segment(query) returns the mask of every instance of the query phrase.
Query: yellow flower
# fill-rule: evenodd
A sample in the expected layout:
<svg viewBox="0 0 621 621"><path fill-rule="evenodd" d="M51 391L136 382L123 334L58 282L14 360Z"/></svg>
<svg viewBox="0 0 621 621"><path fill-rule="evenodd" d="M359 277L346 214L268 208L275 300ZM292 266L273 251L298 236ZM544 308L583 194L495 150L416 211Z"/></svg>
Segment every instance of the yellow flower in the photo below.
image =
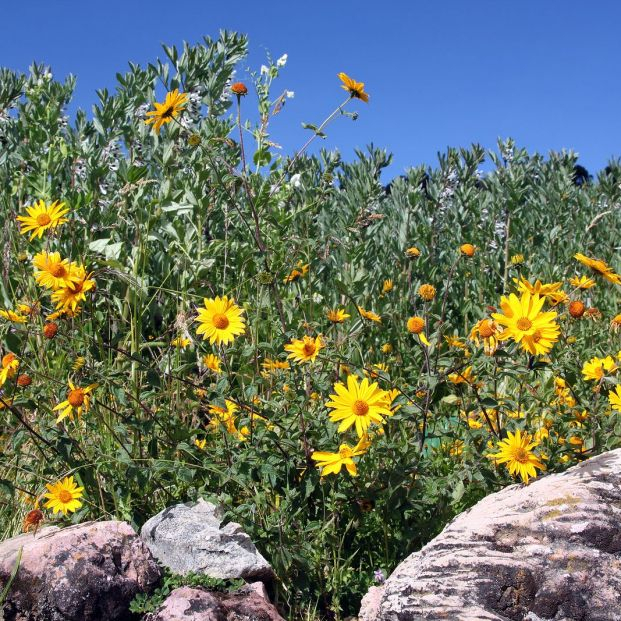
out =
<svg viewBox="0 0 621 621"><path fill-rule="evenodd" d="M4 385L8 379L13 378L16 374L19 368L20 362L16 355L12 351L3 356L1 360L0 377L0 386Z"/></svg>
<svg viewBox="0 0 621 621"><path fill-rule="evenodd" d="M436 294L436 290L434 286L430 284L425 283L420 286L418 290L418 294L423 300L428 301L433 300Z"/></svg>
<svg viewBox="0 0 621 621"><path fill-rule="evenodd" d="M221 359L217 356L213 354L208 354L202 358L203 363L207 369L216 374L222 374L221 363Z"/></svg>
<svg viewBox="0 0 621 621"><path fill-rule="evenodd" d="M539 445L535 442L531 442L530 436L526 433L522 434L520 430L516 430L515 434L509 431L507 439L500 440L497 445L498 453L488 455L489 458L494 460L498 464L505 463L509 471L512 476L519 475L522 479L524 483L528 483L530 477L535 478L537 475L536 469L545 470L545 466L531 450Z"/></svg>
<svg viewBox="0 0 621 621"><path fill-rule="evenodd" d="M582 290L586 290L592 288L596 284L594 279L587 277L583 275L579 277L573 277L569 279L570 284L574 287Z"/></svg>
<svg viewBox="0 0 621 621"><path fill-rule="evenodd" d="M458 372L452 373L448 375L448 379L451 383L456 384L463 384L461 383L473 384L476 378L472 375L472 366L469 366L462 371L464 372Z"/></svg>
<svg viewBox="0 0 621 621"><path fill-rule="evenodd" d="M350 315L346 313L344 309L338 308L332 309L327 311L326 315L329 321L333 323L343 323L346 319L350 318Z"/></svg>
<svg viewBox="0 0 621 621"><path fill-rule="evenodd" d="M425 327L425 320L421 317L417 316L413 316L408 319L407 324L407 328L410 333L415 334L421 334Z"/></svg>
<svg viewBox="0 0 621 621"><path fill-rule="evenodd" d="M392 344L388 343L386 343L381 346L381 351L382 353L387 355L392 353L393 352L393 348Z"/></svg>
<svg viewBox="0 0 621 621"><path fill-rule="evenodd" d="M180 335L171 341L171 346L174 347L181 349L184 349L192 343L191 339L188 338L184 336Z"/></svg>
<svg viewBox="0 0 621 621"><path fill-rule="evenodd" d="M293 282L302 277L306 276L309 270L309 264L305 264L301 261L299 261L296 268L293 269L284 279L284 283L289 283Z"/></svg>
<svg viewBox="0 0 621 621"><path fill-rule="evenodd" d="M446 342L449 347L453 347L465 350L467 350L468 346L466 344L459 336L451 335L447 335L444 337Z"/></svg>
<svg viewBox="0 0 621 621"><path fill-rule="evenodd" d="M321 335L314 338L306 335L301 339L292 339L291 343L285 345L284 349L289 352L290 352L287 358L299 363L311 362L311 363L315 361L319 352L324 346L324 345Z"/></svg>
<svg viewBox="0 0 621 621"><path fill-rule="evenodd" d="M593 270L596 274L600 275L605 279L615 284L621 284L621 276L615 273L613 269L604 262L603 260L590 258L580 253L573 255L579 262Z"/></svg>
<svg viewBox="0 0 621 621"><path fill-rule="evenodd" d="M205 438L201 439L196 438L194 441L195 446L200 450L204 450L208 441Z"/></svg>
<svg viewBox="0 0 621 621"><path fill-rule="evenodd" d="M412 258L416 258L420 256L421 252L418 248L413 246L414 247L407 248L405 252L408 257Z"/></svg>
<svg viewBox="0 0 621 621"><path fill-rule="evenodd" d="M617 384L614 390L611 390L608 394L608 398L612 408L614 410L621 412L621 385Z"/></svg>
<svg viewBox="0 0 621 621"><path fill-rule="evenodd" d="M382 290L382 294L386 294L393 290L394 286L392 279L385 279L383 283Z"/></svg>
<svg viewBox="0 0 621 621"><path fill-rule="evenodd" d="M351 476L357 476L357 470L355 462L354 464L353 458L364 454L371 443L365 435L359 441L356 446L352 448L348 445L344 443L340 445L338 453L314 451L310 458L317 462L317 467L321 469L321 477L325 476L329 474L339 474L343 465Z"/></svg>
<svg viewBox="0 0 621 621"><path fill-rule="evenodd" d="M199 308L196 320L200 325L197 330L197 334L203 334L203 340L209 339L211 344L227 344L232 343L235 337L245 332L245 319L242 317L243 309L236 305L233 298L229 299L226 295L221 298L218 296L214 299L204 298L204 308Z"/></svg>
<svg viewBox="0 0 621 621"><path fill-rule="evenodd" d="M343 82L342 88L350 93L351 97L360 99L366 103L368 103L369 98L368 94L364 92L364 83L358 82L352 79L345 73L342 72L338 74L338 78Z"/></svg>
<svg viewBox="0 0 621 621"><path fill-rule="evenodd" d="M39 285L54 291L60 288L69 287L71 284L79 281L79 276L75 269L75 265L71 263L66 259L61 259L60 253L56 252L50 253L43 251L33 257L33 264L36 269L34 273L35 279Z"/></svg>
<svg viewBox="0 0 621 621"><path fill-rule="evenodd" d="M265 372L272 373L283 370L287 370L290 366L287 361L281 361L269 358L265 358L263 362L262 361L262 366Z"/></svg>
<svg viewBox="0 0 621 621"><path fill-rule="evenodd" d="M516 254L512 256L511 255L510 261L512 265L516 266L520 265L524 263L525 259L523 254Z"/></svg>
<svg viewBox="0 0 621 621"><path fill-rule="evenodd" d="M222 424L229 434L237 435L237 430L235 426L235 415L239 408L235 403L227 399L225 401L226 409L216 405L209 405L208 410L212 417L209 424L212 429L218 429Z"/></svg>
<svg viewBox="0 0 621 621"><path fill-rule="evenodd" d="M30 242L36 237L41 238L44 232L49 229L53 229L65 223L69 220L63 216L69 212L69 208L64 207L65 203L59 203L57 200L48 206L43 200L39 200L31 207L26 207L27 216L17 216L16 219L21 223L20 230L20 234L25 234L31 231Z"/></svg>
<svg viewBox="0 0 621 621"><path fill-rule="evenodd" d="M52 509L54 514L61 512L66 516L68 512L74 512L83 505L78 499L82 497L83 487L78 487L72 475L54 484L45 484L49 492L44 495L48 500L45 505L45 508Z"/></svg>
<svg viewBox="0 0 621 621"><path fill-rule="evenodd" d="M11 310L0 310L0 316L9 321L22 324L27 322L28 317L15 312Z"/></svg>
<svg viewBox="0 0 621 621"><path fill-rule="evenodd" d="M83 266L73 266L73 270L76 280L72 280L67 286L58 289L52 293L52 300L56 305L56 309L69 309L74 312L77 310L79 302L86 301L86 293L95 289L96 285L95 281L89 277L93 274L87 274Z"/></svg>
<svg viewBox="0 0 621 621"><path fill-rule="evenodd" d="M335 394L330 395L331 400L325 406L333 410L329 415L332 422L342 421L337 429L339 433L345 431L354 424L359 437L363 436L367 431L371 423L383 424L385 416L391 416L390 408L386 406L387 393L379 388L377 383L370 384L366 377L361 382L357 376L349 375L347 379L347 386L340 382L334 385Z"/></svg>
<svg viewBox="0 0 621 621"><path fill-rule="evenodd" d="M500 304L504 314L496 313L492 314L493 319L505 328L497 337L501 340L511 339L520 344L523 349L533 355L543 355L550 351L553 345L559 339L560 329L554 320L557 315L557 312L540 312L546 299L536 294L532 295L526 290L519 299L514 293L508 297L502 296Z"/></svg>
<svg viewBox="0 0 621 621"><path fill-rule="evenodd" d="M498 347L499 341L496 335L499 330L498 326L492 319L482 319L473 327L469 336L469 339L475 342L478 346L481 338L484 346L484 353L490 356L494 354Z"/></svg>
<svg viewBox="0 0 621 621"><path fill-rule="evenodd" d="M178 89L168 93L163 103L154 102L155 110L147 112L146 115L152 117L145 120L145 124L153 124L156 133L159 134L162 125L169 123L183 110L187 102L187 94L183 93L179 93Z"/></svg>
<svg viewBox="0 0 621 621"><path fill-rule="evenodd" d="M610 325L610 329L615 332L619 331L620 328L621 330L621 314L618 314L611 320Z"/></svg>
<svg viewBox="0 0 621 621"><path fill-rule="evenodd" d="M370 371L364 371L365 375L375 379L376 378L381 378L386 379L386 376L389 375L389 367L384 363L377 363L373 364Z"/></svg>
<svg viewBox="0 0 621 621"><path fill-rule="evenodd" d="M582 317L586 311L586 307L582 301L578 300L574 300L569 303L568 310L571 317L578 319Z"/></svg>
<svg viewBox="0 0 621 621"><path fill-rule="evenodd" d="M617 369L617 365L611 355L604 358L593 357L589 362L585 362L583 366L582 373L585 379L600 382L604 379L605 376L615 373Z"/></svg>
<svg viewBox="0 0 621 621"><path fill-rule="evenodd" d="M70 379L68 382L69 390L67 395L67 399L54 407L53 411L62 410L57 418L56 423L58 423L66 417L69 417L72 421L74 412L80 417L83 412L88 412L90 405L90 393L97 388L98 384L91 384L85 387L76 387Z"/></svg>
<svg viewBox="0 0 621 621"><path fill-rule="evenodd" d="M382 321L381 316L370 310L366 310L358 305L357 309L361 316L366 319L376 323L381 323Z"/></svg>
<svg viewBox="0 0 621 621"><path fill-rule="evenodd" d="M549 299L554 299L554 294L557 294L562 286L563 282L559 282L544 284L538 278L533 285L525 278L522 275L519 280L515 278L513 280L517 285L517 289L519 293L523 293L527 292L533 295L537 295L545 297Z"/></svg>
<svg viewBox="0 0 621 621"><path fill-rule="evenodd" d="M476 251L476 247L471 244L467 243L460 246L460 250L461 254L467 257L473 257Z"/></svg>

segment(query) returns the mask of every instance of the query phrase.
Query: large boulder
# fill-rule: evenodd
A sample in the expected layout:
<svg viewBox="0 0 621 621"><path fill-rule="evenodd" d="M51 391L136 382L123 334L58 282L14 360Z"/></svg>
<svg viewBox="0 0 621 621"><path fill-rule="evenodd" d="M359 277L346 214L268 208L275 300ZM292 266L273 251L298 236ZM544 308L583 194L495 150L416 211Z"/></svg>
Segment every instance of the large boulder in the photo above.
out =
<svg viewBox="0 0 621 621"><path fill-rule="evenodd" d="M225 593L211 592L201 588L181 587L172 592L157 611L146 616L144 621L284 621L272 604L252 589L248 588L232 593Z"/></svg>
<svg viewBox="0 0 621 621"><path fill-rule="evenodd" d="M621 619L621 448L592 458L562 473L543 477L527 485L513 485L487 497L452 521L434 540L400 564L382 587L372 589L364 599L360 613L361 621L405 621L445 619L455 621L477 620L514 621L617 621Z"/></svg>
<svg viewBox="0 0 621 621"><path fill-rule="evenodd" d="M86 523L61 529L48 526L37 533L18 536L0 543L0 592L6 584L16 564L20 548L22 552L18 572L2 608L4 621L121 621L130 620L129 603L137 593L152 591L161 576L161 572L145 544L127 523L116 521Z"/></svg>
<svg viewBox="0 0 621 621"><path fill-rule="evenodd" d="M200 573L222 579L235 579L242 578L248 581L271 581L274 577L273 569L256 548L250 538L242 529L240 525L232 522L222 526L223 511L218 507L201 499L196 503L180 504L167 508L147 521L141 529L141 535L154 556L161 563L177 574Z"/></svg>

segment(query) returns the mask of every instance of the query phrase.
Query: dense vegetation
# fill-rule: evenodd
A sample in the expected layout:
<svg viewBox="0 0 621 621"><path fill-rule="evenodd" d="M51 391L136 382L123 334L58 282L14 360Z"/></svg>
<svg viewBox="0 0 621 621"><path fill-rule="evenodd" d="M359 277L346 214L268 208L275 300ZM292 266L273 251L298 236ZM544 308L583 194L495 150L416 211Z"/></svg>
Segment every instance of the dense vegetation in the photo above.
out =
<svg viewBox="0 0 621 621"><path fill-rule="evenodd" d="M433 537L453 515L514 480L500 457L508 453L523 480L620 445L621 398L616 375L620 347L617 266L621 169L614 162L595 180L579 172L574 154L530 155L508 140L491 153L478 146L446 152L435 168L414 168L384 188L380 177L391 156L372 146L347 163L334 150L281 156L270 135L270 122L291 95L283 88L274 94L285 58L244 79L247 95L233 73L248 47L245 37L225 32L201 45L165 48L167 60L119 75L115 94L100 90L91 120L80 110L71 123L66 116L75 81L57 82L45 66L33 66L28 76L0 71L0 225L2 229L0 416L0 538L22 531L24 517L64 523L116 517L138 526L163 507L202 496L219 502L242 524L278 573L277 602L294 617L343 617L356 613L362 594L407 555ZM344 94L335 78L335 105L348 96L326 123L308 124L310 142L321 139L332 123L349 123L368 110L357 85ZM508 305L511 292L517 301L545 305L528 315L543 331L517 338ZM160 129L144 120L175 89L178 98ZM353 414L347 430L334 421L350 404ZM44 225L52 202L65 205ZM27 231L27 207L34 209L33 231ZM234 305L222 311L222 295L234 298Z"/></svg>

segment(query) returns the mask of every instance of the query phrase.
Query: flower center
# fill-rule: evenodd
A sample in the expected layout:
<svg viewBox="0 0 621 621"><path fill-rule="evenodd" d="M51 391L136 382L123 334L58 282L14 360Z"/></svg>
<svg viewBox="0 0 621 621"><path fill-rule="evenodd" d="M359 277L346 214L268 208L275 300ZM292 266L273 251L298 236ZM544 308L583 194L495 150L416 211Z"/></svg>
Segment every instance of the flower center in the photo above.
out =
<svg viewBox="0 0 621 621"><path fill-rule="evenodd" d="M352 456L352 450L348 447L344 446L339 449L339 455L341 459L345 459L353 457Z"/></svg>
<svg viewBox="0 0 621 621"><path fill-rule="evenodd" d="M11 365L12 362L16 359L16 355L13 353L9 353L2 357L2 366L5 368Z"/></svg>
<svg viewBox="0 0 621 621"><path fill-rule="evenodd" d="M226 329L229 325L229 321L228 317L224 314L214 314L212 320L214 326L218 329L222 330Z"/></svg>
<svg viewBox="0 0 621 621"><path fill-rule="evenodd" d="M67 272L65 268L62 264L56 264L52 266L51 266L49 270L50 274L55 277L58 278L62 278L66 276Z"/></svg>
<svg viewBox="0 0 621 621"><path fill-rule="evenodd" d="M519 330L525 332L531 329L533 324L531 320L526 317L522 317L517 321L516 325Z"/></svg>
<svg viewBox="0 0 621 621"><path fill-rule="evenodd" d="M525 449L521 447L516 447L513 452L513 456L514 460L522 464L527 463L529 459L529 453Z"/></svg>
<svg viewBox="0 0 621 621"><path fill-rule="evenodd" d="M369 410L369 406L366 401L362 400L356 400L352 407L353 413L357 416L366 416Z"/></svg>
<svg viewBox="0 0 621 621"><path fill-rule="evenodd" d="M46 213L41 213L36 217L36 221L39 226L45 226L49 225L51 221L51 217Z"/></svg>
<svg viewBox="0 0 621 621"><path fill-rule="evenodd" d="M310 356L314 355L316 351L316 347L314 343L312 342L306 342L303 347L303 351L305 355L305 356Z"/></svg>
<svg viewBox="0 0 621 621"><path fill-rule="evenodd" d="M174 108L173 106L169 106L161 115L162 118L169 118L173 117L174 113Z"/></svg>
<svg viewBox="0 0 621 621"><path fill-rule="evenodd" d="M64 489L59 492L58 493L58 498L60 502L65 504L71 502L73 499L72 493L67 490Z"/></svg>
<svg viewBox="0 0 621 621"><path fill-rule="evenodd" d="M479 333L482 338L488 338L492 336L495 332L493 323L488 320L484 320L481 324L479 328Z"/></svg>
<svg viewBox="0 0 621 621"><path fill-rule="evenodd" d="M79 407L83 405L84 401L84 391L80 388L76 388L78 389L71 390L68 395L67 399L69 403L72 407Z"/></svg>

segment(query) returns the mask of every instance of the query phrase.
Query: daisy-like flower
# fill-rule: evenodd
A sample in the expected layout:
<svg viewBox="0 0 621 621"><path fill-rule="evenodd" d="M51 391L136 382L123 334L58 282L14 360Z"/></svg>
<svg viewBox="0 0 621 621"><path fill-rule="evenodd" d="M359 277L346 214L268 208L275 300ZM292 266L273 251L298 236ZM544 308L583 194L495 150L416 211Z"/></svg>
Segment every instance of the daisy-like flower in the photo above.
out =
<svg viewBox="0 0 621 621"><path fill-rule="evenodd" d="M301 339L292 339L291 343L285 345L284 349L289 352L288 358L298 363L313 362L315 361L320 350L325 346L321 335L314 338L306 335Z"/></svg>
<svg viewBox="0 0 621 621"><path fill-rule="evenodd" d="M536 469L545 470L545 466L535 454L532 449L539 445L535 442L532 442L529 434L517 430L514 435L510 430L507 438L498 442L496 447L499 453L487 455L498 464L505 463L509 471L512 476L519 475L524 483L528 483L530 478L536 478L537 474Z"/></svg>
<svg viewBox="0 0 621 621"><path fill-rule="evenodd" d="M95 289L96 283L94 279L90 278L92 274L87 274L83 266L75 265L71 268L76 279L71 281L67 286L58 289L52 293L52 300L56 305L56 309L68 309L75 313L77 311L79 303L86 300L86 293Z"/></svg>
<svg viewBox="0 0 621 621"><path fill-rule="evenodd" d="M236 427L236 414L239 409L237 405L232 401L226 399L225 401L226 409L216 405L209 405L208 410L212 417L209 424L212 430L216 430L223 425L227 432L233 435L237 435L238 433Z"/></svg>
<svg viewBox="0 0 621 621"><path fill-rule="evenodd" d="M1 360L0 377L0 386L4 385L6 381L13 378L17 373L19 368L20 362L16 355L12 351L3 356Z"/></svg>
<svg viewBox="0 0 621 621"><path fill-rule="evenodd" d="M344 309L338 308L335 309L331 309L327 311L326 315L329 321L333 323L343 323L346 319L350 318L350 315L346 313Z"/></svg>
<svg viewBox="0 0 621 621"><path fill-rule="evenodd" d="M310 458L317 462L317 467L321 469L321 476L323 477L329 474L339 474L343 465L351 476L357 476L357 468L353 458L365 454L371 443L365 435L359 441L355 447L351 447L345 443L340 445L338 453L314 451Z"/></svg>
<svg viewBox="0 0 621 621"><path fill-rule="evenodd" d="M294 282L300 278L304 277L308 274L309 268L309 264L305 264L301 261L299 261L296 268L293 269L284 279L284 283L286 284Z"/></svg>
<svg viewBox="0 0 621 621"><path fill-rule="evenodd" d="M362 317L370 321L381 324L382 320L381 316L370 310L366 310L358 305L358 311Z"/></svg>
<svg viewBox="0 0 621 621"><path fill-rule="evenodd" d="M26 207L27 216L17 216L16 218L20 223L20 233L25 234L31 231L30 242L36 237L41 238L44 232L50 229L55 229L69 220L64 217L70 210L65 207L65 203L60 203L56 200L48 206L43 200L39 200L30 207Z"/></svg>
<svg viewBox="0 0 621 621"><path fill-rule="evenodd" d="M591 288L595 286L595 280L583 275L579 277L573 277L569 279L569 283L574 287L582 290L586 290Z"/></svg>
<svg viewBox="0 0 621 621"><path fill-rule="evenodd" d="M61 512L65 515L74 512L83 505L79 500L83 495L82 493L84 489L76 484L72 475L54 484L45 484L49 492L44 495L48 500L45 505L45 508L52 509L54 514Z"/></svg>
<svg viewBox="0 0 621 621"><path fill-rule="evenodd" d="M261 365L265 373L275 373L279 371L287 370L290 367L289 362L269 358L265 358Z"/></svg>
<svg viewBox="0 0 621 621"><path fill-rule="evenodd" d="M555 321L557 313L553 311L547 312L540 312L546 299L536 294L532 295L526 290L519 299L514 293L507 297L503 296L500 303L503 313L493 313L492 318L505 329L498 336L498 340L506 340L510 338L521 345L523 349L533 355L542 355L548 353L559 338L560 330Z"/></svg>
<svg viewBox="0 0 621 621"><path fill-rule="evenodd" d="M394 288L394 284L392 280L393 279L385 279L383 283L382 290L382 294L386 294L393 290Z"/></svg>
<svg viewBox="0 0 621 621"><path fill-rule="evenodd" d="M221 374L222 372L221 363L221 359L217 356L213 354L207 354L202 358L203 363L208 370L216 374Z"/></svg>
<svg viewBox="0 0 621 621"><path fill-rule="evenodd" d="M469 336L470 340L474 341L478 347L480 340L483 340L484 352L485 354L491 356L495 353L499 345L499 341L496 335L499 331L499 327L492 319L482 319L473 327Z"/></svg>
<svg viewBox="0 0 621 621"><path fill-rule="evenodd" d="M613 269L602 260L598 259L590 258L580 253L576 253L573 257L584 265L588 267L598 275L602 276L604 279L615 284L621 284L621 276L615 273Z"/></svg>
<svg viewBox="0 0 621 621"><path fill-rule="evenodd" d="M226 296L218 297L214 299L204 298L204 308L199 308L196 320L200 325L197 330L197 334L202 335L204 340L209 339L210 344L227 344L232 343L236 336L240 335L245 333L245 320L242 315L245 311L236 304L234 299Z"/></svg>
<svg viewBox="0 0 621 621"><path fill-rule="evenodd" d="M426 325L425 321L422 317L416 316L411 316L407 321L406 326L408 331L412 334L418 335L421 341L424 345L429 346L429 341L424 333L425 325Z"/></svg>
<svg viewBox="0 0 621 621"><path fill-rule="evenodd" d="M418 248L413 246L414 247L409 247L405 252L406 256L410 257L411 258L416 258L420 256L421 252Z"/></svg>
<svg viewBox="0 0 621 621"><path fill-rule="evenodd" d="M70 286L71 284L79 281L79 276L75 269L75 265L70 262L66 259L62 259L60 253L56 252L50 253L43 251L33 257L33 264L36 269L34 273L35 279L39 285L54 291L61 288Z"/></svg>
<svg viewBox="0 0 621 621"><path fill-rule="evenodd" d="M448 375L448 380L455 385L465 383L470 384L474 384L476 379L472 373L472 366L469 366L462 371L453 373Z"/></svg>
<svg viewBox="0 0 621 621"><path fill-rule="evenodd" d="M589 361L583 364L582 374L586 380L601 382L606 376L614 374L618 368L612 356L608 356L604 358L594 357Z"/></svg>
<svg viewBox="0 0 621 621"><path fill-rule="evenodd" d="M345 90L350 93L351 97L360 99L368 104L369 96L364 90L364 83L358 82L352 79L346 74L342 72L338 74L338 77L343 83L341 87Z"/></svg>
<svg viewBox="0 0 621 621"><path fill-rule="evenodd" d="M23 324L27 322L28 318L27 316L21 314L11 310L0 310L0 316L10 322Z"/></svg>
<svg viewBox="0 0 621 621"><path fill-rule="evenodd" d="M204 450L206 447L207 441L205 438L201 439L196 438L194 441L195 446L200 450Z"/></svg>
<svg viewBox="0 0 621 621"><path fill-rule="evenodd" d="M155 110L145 113L149 117L145 121L146 124L152 124L155 131L158 135L162 126L169 123L176 118L186 105L188 97L186 93L179 93L178 88L173 91L168 93L163 103L154 102Z"/></svg>
<svg viewBox="0 0 621 621"><path fill-rule="evenodd" d="M384 423L384 417L392 415L390 409L387 405L388 393L379 388L377 383L370 383L367 378L360 380L356 375L349 375L347 379L347 386L341 382L334 384L335 394L330 395L331 400L326 403L326 407L332 409L329 415L332 422L341 421L338 430L339 434L354 425L359 437L364 436L372 422L380 425Z"/></svg>
<svg viewBox="0 0 621 621"><path fill-rule="evenodd" d="M554 299L554 294L557 294L560 290L563 284L562 282L548 283L542 283L538 278L533 285L525 278L522 275L519 280L515 278L512 280L516 283L518 292L523 293L527 292L533 295L543 296L549 300Z"/></svg>
<svg viewBox="0 0 621 621"><path fill-rule="evenodd" d="M248 92L248 88L246 86L243 82L237 82L232 84L230 88L233 93L239 97L244 96L246 96Z"/></svg>
<svg viewBox="0 0 621 621"><path fill-rule="evenodd" d="M610 391L608 395L609 402L613 410L621 412L621 385L617 384L615 389Z"/></svg>
<svg viewBox="0 0 621 621"><path fill-rule="evenodd" d="M181 335L171 341L171 346L181 349L185 349L192 343L191 339L185 336Z"/></svg>
<svg viewBox="0 0 621 621"><path fill-rule="evenodd" d="M418 290L418 294L423 300L428 301L433 300L436 294L436 290L434 286L430 284L426 283L420 286Z"/></svg>
<svg viewBox="0 0 621 621"><path fill-rule="evenodd" d="M614 332L618 332L621 328L621 314L618 314L611 320L610 325L610 329Z"/></svg>
<svg viewBox="0 0 621 621"><path fill-rule="evenodd" d="M516 254L511 256L510 261L513 266L518 266L524 263L525 259L524 255L522 254Z"/></svg>
<svg viewBox="0 0 621 621"><path fill-rule="evenodd" d="M473 245L469 243L465 243L460 246L460 253L465 256L470 258L473 257L476 251L476 247Z"/></svg>
<svg viewBox="0 0 621 621"><path fill-rule="evenodd" d="M67 399L54 407L53 411L61 411L56 421L58 423L65 418L68 417L73 420L74 413L79 417L90 409L90 402L91 398L90 393L97 388L98 384L91 384L85 387L76 387L70 379L68 383L69 390L67 394Z"/></svg>

